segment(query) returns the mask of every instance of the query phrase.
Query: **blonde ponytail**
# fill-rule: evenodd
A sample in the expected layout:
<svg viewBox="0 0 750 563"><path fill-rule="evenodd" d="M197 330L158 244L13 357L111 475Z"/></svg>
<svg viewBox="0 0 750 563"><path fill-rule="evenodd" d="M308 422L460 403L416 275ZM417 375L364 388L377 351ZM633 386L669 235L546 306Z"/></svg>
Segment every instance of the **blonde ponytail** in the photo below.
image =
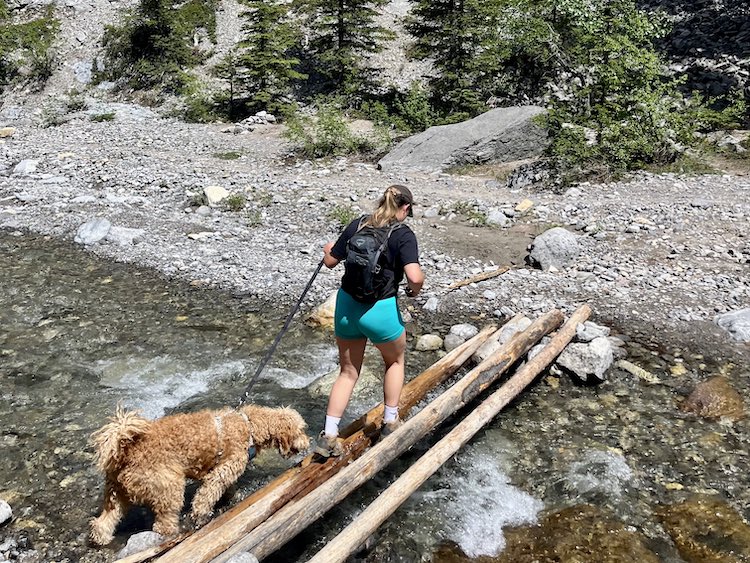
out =
<svg viewBox="0 0 750 563"><path fill-rule="evenodd" d="M365 224L369 226L378 227L383 227L388 225L397 220L397 215L400 207L405 204L412 204L412 198L411 193L405 186L397 185L391 185L385 191L383 195L380 199L377 208L370 217L366 220Z"/></svg>

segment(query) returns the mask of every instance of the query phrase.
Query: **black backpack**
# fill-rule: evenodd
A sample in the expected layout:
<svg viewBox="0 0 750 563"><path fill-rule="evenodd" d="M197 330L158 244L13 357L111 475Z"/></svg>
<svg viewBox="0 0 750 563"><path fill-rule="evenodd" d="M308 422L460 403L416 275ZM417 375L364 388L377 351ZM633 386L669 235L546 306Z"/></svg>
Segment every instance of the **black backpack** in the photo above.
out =
<svg viewBox="0 0 750 563"><path fill-rule="evenodd" d="M394 280L395 275L392 264L389 266L387 246L391 233L400 227L402 223L396 223L384 227L362 226L368 217L364 215L361 219L357 230L347 243L347 249L345 261L345 273L342 279L342 288L357 301L368 304L396 295L397 290Z"/></svg>

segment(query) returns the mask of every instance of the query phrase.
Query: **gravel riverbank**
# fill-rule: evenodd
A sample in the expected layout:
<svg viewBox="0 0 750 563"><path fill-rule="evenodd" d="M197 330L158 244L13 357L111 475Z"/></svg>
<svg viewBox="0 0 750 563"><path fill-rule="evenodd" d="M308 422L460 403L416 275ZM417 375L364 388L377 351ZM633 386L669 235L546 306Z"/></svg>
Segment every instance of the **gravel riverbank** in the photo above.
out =
<svg viewBox="0 0 750 563"><path fill-rule="evenodd" d="M500 316L521 311L533 314L556 306L568 311L585 301L594 307L594 318L667 342L703 342L709 354L715 342L744 350L712 322L716 315L750 306L750 177L725 174L683 177L642 173L624 182L579 186L561 194L508 189L503 182L483 175L397 174L379 172L373 164L345 158L322 161L292 161L279 125L259 125L244 134L226 133L223 125L195 125L164 119L132 106L116 109L115 121L91 122L85 114L56 127L34 128L26 121L8 122L18 130L0 144L0 227L13 231L25 229L72 241L82 223L105 217L113 227L107 239L84 247L100 256L153 268L167 277L189 280L197 286L220 288L268 303L290 303L298 296L321 257L321 246L338 235L340 219L370 210L386 185L396 182L411 186L418 203L410 223L418 236L427 282L424 293L410 305L416 316L433 313L461 322L468 318ZM577 235L581 254L570 267L545 272L524 265L528 244L549 226L564 226ZM221 204L213 208L196 206L207 186L218 186L247 198L243 210L233 211ZM310 291L306 308L323 300L335 289L341 272L324 270ZM450 292L447 285L505 264L513 268L501 276ZM516 206L527 197L534 204L527 213L516 212Z"/></svg>

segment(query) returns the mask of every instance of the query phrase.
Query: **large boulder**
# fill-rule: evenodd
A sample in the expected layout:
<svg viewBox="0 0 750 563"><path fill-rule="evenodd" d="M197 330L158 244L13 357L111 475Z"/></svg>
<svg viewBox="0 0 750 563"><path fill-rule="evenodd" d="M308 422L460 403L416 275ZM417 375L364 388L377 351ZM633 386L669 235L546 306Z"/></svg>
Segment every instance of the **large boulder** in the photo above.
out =
<svg viewBox="0 0 750 563"><path fill-rule="evenodd" d="M726 331L736 340L742 342L750 342L750 308L746 308L717 316L715 320L719 327Z"/></svg>
<svg viewBox="0 0 750 563"><path fill-rule="evenodd" d="M531 251L529 258L531 263L539 265L544 270L548 270L551 268L561 269L571 265L580 253L580 247L578 241L578 237L569 231L561 227L555 227L546 231L534 239Z"/></svg>
<svg viewBox="0 0 750 563"><path fill-rule="evenodd" d="M378 167L384 171L399 170L417 170L432 171L462 165L511 162L531 158L540 155L547 143L547 131L533 122L532 118L544 112L543 108L535 106L520 106L494 109L462 123L432 127L403 141L378 162Z"/></svg>
<svg viewBox="0 0 750 563"><path fill-rule="evenodd" d="M577 376L581 381L593 383L605 381L605 373L612 364L614 359L612 345L606 337L598 337L587 343L570 343L557 358L556 365Z"/></svg>

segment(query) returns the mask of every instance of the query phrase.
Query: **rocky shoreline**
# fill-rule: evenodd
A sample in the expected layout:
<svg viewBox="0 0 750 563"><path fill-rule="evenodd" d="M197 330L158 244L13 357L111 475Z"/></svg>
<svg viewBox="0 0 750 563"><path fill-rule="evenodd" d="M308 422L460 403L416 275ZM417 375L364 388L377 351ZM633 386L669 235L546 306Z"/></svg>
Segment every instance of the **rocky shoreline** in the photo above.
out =
<svg viewBox="0 0 750 563"><path fill-rule="evenodd" d="M418 200L411 226L417 234L427 281L423 295L408 304L412 311L456 319L504 317L519 312L534 315L557 306L568 312L584 301L593 306L595 318L632 331L642 326L646 335L665 334L665 343L694 339L712 350L714 341L733 347L738 344L713 323L716 315L746 308L750 303L750 238L747 227L750 216L750 177L725 174L684 177L643 173L623 182L574 187L561 194L525 189L509 189L502 180L475 172L465 174L380 172L372 163L349 158L315 161L292 161L279 124L259 125L240 134L227 133L222 125L196 125L160 118L143 107L116 105L112 122L93 122L83 113L56 127L38 128L21 111L1 124L16 128L0 145L0 229L33 231L73 242L82 224L104 218L112 225L106 239L81 246L103 257L153 268L168 278L186 280L197 286L223 289L276 307L294 302L319 262L322 244L337 237L341 222L371 209L385 186L396 182L410 185ZM565 267L540 270L523 264L534 236L553 226L563 226L577 236L577 255ZM324 300L337 286L340 271L323 269L303 305L308 309ZM225 202L206 207L204 189L219 185L244 205L234 212ZM512 267L506 274L452 291L449 284L504 266Z"/></svg>

